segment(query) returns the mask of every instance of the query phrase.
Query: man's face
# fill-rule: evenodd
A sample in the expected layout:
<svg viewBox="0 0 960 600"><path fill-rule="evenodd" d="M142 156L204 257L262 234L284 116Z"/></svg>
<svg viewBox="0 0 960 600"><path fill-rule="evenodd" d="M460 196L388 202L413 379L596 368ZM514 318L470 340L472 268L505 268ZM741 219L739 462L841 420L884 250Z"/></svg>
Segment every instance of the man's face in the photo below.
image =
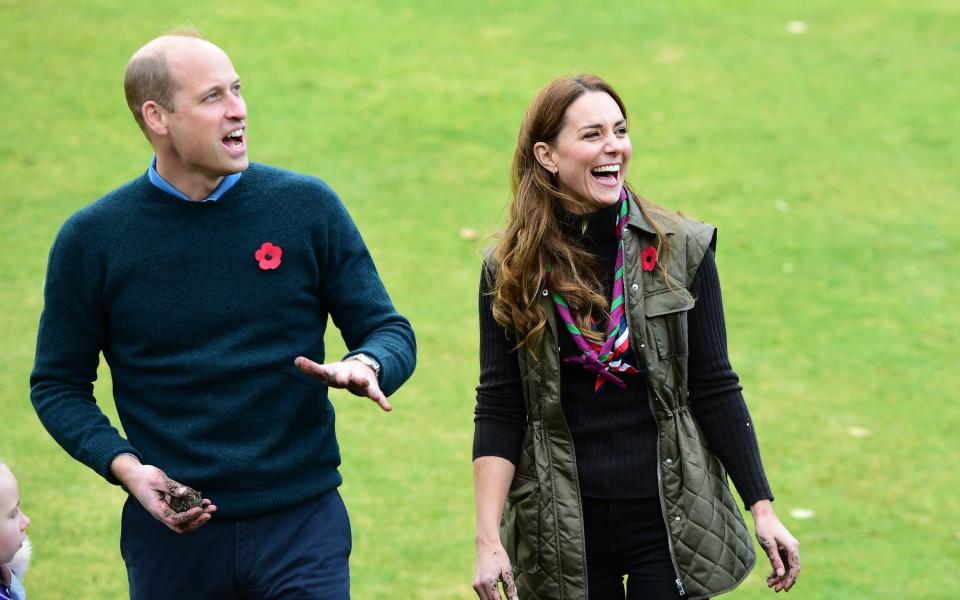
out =
<svg viewBox="0 0 960 600"><path fill-rule="evenodd" d="M30 523L30 519L21 511L19 492L16 480L10 470L4 466L0 466L0 512L0 553L0 565L11 561L13 557L23 544L26 530Z"/></svg>
<svg viewBox="0 0 960 600"><path fill-rule="evenodd" d="M211 179L215 179L245 170L248 166L246 128L246 106L240 92L240 80L228 56L213 44L191 40L191 42L168 52L168 62L171 74L177 86L173 99L175 111L166 113L169 141L172 148L170 159L165 166L171 179L192 178L198 175Z"/></svg>

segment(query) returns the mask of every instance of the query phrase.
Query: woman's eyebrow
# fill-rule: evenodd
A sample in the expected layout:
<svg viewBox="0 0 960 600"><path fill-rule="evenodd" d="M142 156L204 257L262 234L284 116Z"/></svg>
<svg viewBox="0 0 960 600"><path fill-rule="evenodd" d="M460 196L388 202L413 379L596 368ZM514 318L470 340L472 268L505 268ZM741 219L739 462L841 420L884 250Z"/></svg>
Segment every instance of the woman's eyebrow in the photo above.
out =
<svg viewBox="0 0 960 600"><path fill-rule="evenodd" d="M602 128L603 125L599 123L590 124L582 126L577 130L597 128ZM626 123L626 119L619 119L613 126L618 126Z"/></svg>

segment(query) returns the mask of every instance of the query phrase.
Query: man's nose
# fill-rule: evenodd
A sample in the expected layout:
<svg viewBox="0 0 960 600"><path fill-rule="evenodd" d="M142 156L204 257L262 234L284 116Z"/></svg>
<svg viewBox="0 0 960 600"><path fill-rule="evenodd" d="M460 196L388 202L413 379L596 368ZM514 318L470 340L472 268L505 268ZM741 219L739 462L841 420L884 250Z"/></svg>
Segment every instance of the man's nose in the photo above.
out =
<svg viewBox="0 0 960 600"><path fill-rule="evenodd" d="M244 99L238 96L232 96L229 102L226 116L229 118L241 120L246 118L246 107Z"/></svg>
<svg viewBox="0 0 960 600"><path fill-rule="evenodd" d="M24 531L28 528L31 523L31 519L25 514L24 515L23 513L22 518L21 530Z"/></svg>

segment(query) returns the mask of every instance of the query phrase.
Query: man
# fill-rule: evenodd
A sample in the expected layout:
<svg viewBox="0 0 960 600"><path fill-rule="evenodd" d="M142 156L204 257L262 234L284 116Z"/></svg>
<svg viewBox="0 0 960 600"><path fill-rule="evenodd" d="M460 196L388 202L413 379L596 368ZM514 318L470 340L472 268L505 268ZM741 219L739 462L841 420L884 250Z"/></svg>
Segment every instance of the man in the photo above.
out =
<svg viewBox="0 0 960 600"><path fill-rule="evenodd" d="M238 76L228 56L213 44L190 32L158 37L133 54L124 79L128 105L156 154L147 172L73 215L61 229L51 251L31 389L32 402L44 426L72 456L130 493L122 515L121 552L127 566L131 598L349 598L350 525L339 495L339 454L327 386L346 388L391 411L387 398L411 375L415 362L415 339L408 321L395 311L356 228L332 189L316 179L247 161L247 112ZM91 391L101 350L111 369L116 407L128 439L121 437L97 406ZM342 361L323 364L323 338L329 314L351 350ZM203 492L190 509L192 489Z"/></svg>

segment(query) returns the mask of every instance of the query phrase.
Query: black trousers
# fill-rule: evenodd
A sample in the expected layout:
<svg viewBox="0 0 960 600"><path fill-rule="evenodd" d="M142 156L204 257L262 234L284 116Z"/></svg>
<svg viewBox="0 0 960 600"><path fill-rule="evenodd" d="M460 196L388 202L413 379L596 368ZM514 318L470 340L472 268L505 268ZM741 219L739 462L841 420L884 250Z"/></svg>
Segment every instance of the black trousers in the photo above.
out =
<svg viewBox="0 0 960 600"><path fill-rule="evenodd" d="M583 503L589 600L673 600L686 597L680 595L677 578L670 555L666 529L661 511L659 498L625 499L600 499L583 497ZM625 591L623 577L627 578Z"/></svg>

